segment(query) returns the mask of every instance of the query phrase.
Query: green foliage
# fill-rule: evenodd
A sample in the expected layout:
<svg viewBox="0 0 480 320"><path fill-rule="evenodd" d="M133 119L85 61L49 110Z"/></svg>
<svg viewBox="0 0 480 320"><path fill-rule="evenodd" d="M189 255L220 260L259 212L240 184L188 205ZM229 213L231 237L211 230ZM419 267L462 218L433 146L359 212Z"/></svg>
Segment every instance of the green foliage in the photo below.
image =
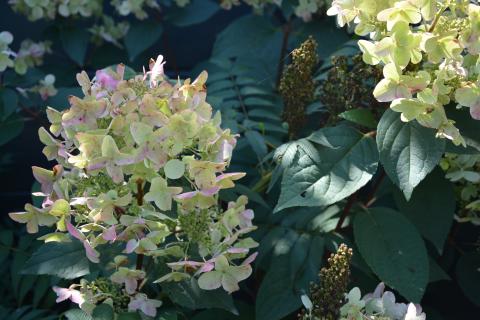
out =
<svg viewBox="0 0 480 320"><path fill-rule="evenodd" d="M24 274L40 274L53 275L67 279L74 279L90 273L88 258L85 257L83 245L77 241L71 241L65 243L53 242L49 242L42 245L40 247L25 264L23 271Z"/></svg>
<svg viewBox="0 0 480 320"><path fill-rule="evenodd" d="M32 168L36 179L34 205L11 215L48 244L39 245L34 237L9 226L0 232L1 319L30 319L117 320L295 319L301 309L301 319L376 319L380 320L471 319L479 304L480 145L479 124L479 5L469 1L271 0L179 0L37 1L15 0L5 5L38 24L28 24L37 43L0 29L0 139L2 172L17 172L17 158L39 165L16 138L24 130L51 122L50 135L40 131L44 154L60 163L53 168ZM223 156L232 154L228 170L218 167L216 133L225 130L230 145L223 145ZM343 243L354 251L350 263L333 268L328 258ZM6 180L6 196L17 193L18 182ZM288 114L301 115L293 134ZM334 14L340 27L348 23L355 36L335 26ZM147 58L167 55L167 64ZM195 82L180 79L186 74L199 76ZM196 120L184 116L191 106ZM55 294L66 301L55 306ZM73 309L69 301L81 304L82 309ZM205 61L189 70L195 60ZM70 279L83 278L70 287ZM244 174L242 184L233 182ZM252 238L241 237L252 230ZM205 188L214 185L222 190Z"/></svg>
<svg viewBox="0 0 480 320"><path fill-rule="evenodd" d="M362 187L371 179L377 168L378 155L373 138L369 135L363 134L348 126L336 126L338 127L325 128L315 132L306 138L310 144L309 148L298 148L292 162L283 173L282 184L282 190L275 211L295 206L328 206L347 197Z"/></svg>
<svg viewBox="0 0 480 320"><path fill-rule="evenodd" d="M359 213L355 216L354 226L355 240L359 250L367 263L382 281L399 292L408 299L415 302L419 302L424 294L428 279L429 265L427 253L424 243L415 227L404 217L399 213L391 209L378 207Z"/></svg>
<svg viewBox="0 0 480 320"><path fill-rule="evenodd" d="M408 201L409 200L415 187L424 179L427 174L431 172L438 163L445 149L445 141L435 138L433 130L425 128L414 122L405 123L400 120L400 116L393 111L387 110L382 117L378 125L377 140L378 148L380 156L380 161L391 179L403 192Z"/></svg>

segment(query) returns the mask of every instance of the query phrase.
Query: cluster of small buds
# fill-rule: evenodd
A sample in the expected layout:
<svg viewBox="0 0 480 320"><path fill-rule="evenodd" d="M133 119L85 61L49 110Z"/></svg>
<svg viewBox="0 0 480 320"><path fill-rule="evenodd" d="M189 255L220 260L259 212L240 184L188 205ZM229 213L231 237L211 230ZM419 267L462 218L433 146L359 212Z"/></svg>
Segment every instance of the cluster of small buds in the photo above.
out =
<svg viewBox="0 0 480 320"><path fill-rule="evenodd" d="M59 162L52 170L33 167L34 178L41 184L41 191L34 194L44 197L41 209L27 203L24 212L9 213L12 220L27 224L28 233L37 233L40 226L56 226L54 232L42 236L40 240L61 242L79 241L85 249L86 257L93 263L99 263L102 250L114 243L122 243L124 256L117 256L108 266L115 269L109 280L120 286L130 300L127 308L132 311L139 310L148 315L154 316L162 301L147 298L138 284L148 278L141 264L144 255L167 265L170 270L155 282L180 281L197 276L200 289L211 290L222 287L230 293L239 289L238 284L252 273L251 263L257 255L248 253L259 244L245 235L256 228L252 225L253 211L246 208L248 198L241 196L223 210L219 204L219 190L235 187L233 182L243 177L245 173L235 172L226 173L237 137L220 127L221 117L206 101L207 72L202 72L195 81L169 81L163 71L163 56L150 61L149 71L124 81L125 66L97 71L92 81L85 71L76 75L85 97L69 97L70 108L61 112L48 107L47 114L51 124L48 132L44 127L39 130L40 139L45 145L43 152L48 159ZM78 301L81 308L89 312L97 300L92 300L88 288L80 290L80 294L74 293L72 288L62 290L62 299L68 295ZM136 267L132 269L128 258L133 255L137 257ZM201 225L189 225L201 221Z"/></svg>
<svg viewBox="0 0 480 320"><path fill-rule="evenodd" d="M327 14L337 17L338 25L343 26L349 24L355 25L355 33L361 36L369 36L371 40L359 40L358 44L363 53L364 62L371 65L383 65L383 79L378 82L373 93L378 102L388 102L392 110L401 113L401 119L406 122L416 120L423 126L436 129L438 137L450 139L457 145L467 144L452 119L448 119L446 109L461 106L469 108L472 118L480 120L480 70L479 66L480 40L480 5L466 1L402 0L398 1L382 0L377 1L363 0L354 1L334 0Z"/></svg>
<svg viewBox="0 0 480 320"><path fill-rule="evenodd" d="M446 172L446 178L454 183L458 204L459 202L458 209L455 219L460 222L470 222L476 225L480 225L480 202L479 198L480 194L480 155L469 155L471 154L460 155L447 153L441 161L440 164L441 168Z"/></svg>
<svg viewBox="0 0 480 320"><path fill-rule="evenodd" d="M353 253L352 249L347 247L345 244L341 244L335 254L332 253L328 259L328 266L321 269L319 274L320 284L311 284L310 293L310 299L312 303L310 310L304 310L300 316L301 320L337 320L340 314L340 309L345 301L345 297L350 279L350 264Z"/></svg>
<svg viewBox="0 0 480 320"><path fill-rule="evenodd" d="M335 124L339 119L338 115L344 111L359 108L367 108L374 114L376 119L379 119L384 110L386 105L376 100L372 93L375 84L381 79L382 75L381 68L363 63L360 55L356 55L349 60L349 57L345 56L332 57L332 66L327 75L327 79L321 84L320 91L320 100L329 112L329 116L326 122L329 125Z"/></svg>
<svg viewBox="0 0 480 320"><path fill-rule="evenodd" d="M280 81L279 90L284 102L284 109L283 118L288 123L290 136L293 137L297 135L305 123L305 112L308 105L313 101L315 89L315 82L313 78L314 69L318 62L318 57L316 52L317 48L317 42L310 36L306 41L301 44L299 48L293 50L292 55L292 62L284 71Z"/></svg>
<svg viewBox="0 0 480 320"><path fill-rule="evenodd" d="M362 299L360 289L357 287L351 289L349 293L345 295L346 302L340 309L340 318L335 318L342 320L421 320L425 320L426 316L420 305L411 303L408 304L396 302L396 298L393 292L389 291L385 291L385 285L382 281L376 288L373 293L366 294Z"/></svg>
<svg viewBox="0 0 480 320"><path fill-rule="evenodd" d="M20 45L20 49L16 52L9 47L13 40L13 35L7 31L2 31L0 34L0 72L4 71L8 68L13 68L19 74L25 74L28 68L42 65L45 54L52 52L50 48L51 44L48 41L36 43L28 39L23 41Z"/></svg>

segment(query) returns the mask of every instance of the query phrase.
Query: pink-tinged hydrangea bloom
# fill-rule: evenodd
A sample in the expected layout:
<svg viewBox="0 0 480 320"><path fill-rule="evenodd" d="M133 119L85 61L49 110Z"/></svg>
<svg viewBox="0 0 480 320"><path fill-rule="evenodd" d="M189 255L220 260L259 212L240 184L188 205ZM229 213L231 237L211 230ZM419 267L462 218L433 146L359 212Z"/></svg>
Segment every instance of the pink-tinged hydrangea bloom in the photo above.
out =
<svg viewBox="0 0 480 320"><path fill-rule="evenodd" d="M117 238L116 230L116 226L114 225L113 225L107 229L104 230L102 234L102 236L104 240L114 242Z"/></svg>
<svg viewBox="0 0 480 320"><path fill-rule="evenodd" d="M92 246L84 234L82 233L77 229L68 221L67 220L66 225L67 229L70 235L75 238L81 241L85 249L87 258L92 262L95 263L99 263L99 259L100 255Z"/></svg>
<svg viewBox="0 0 480 320"><path fill-rule="evenodd" d="M100 70L96 71L96 79L98 84L102 87L110 91L111 91L115 90L119 82L119 80L114 77L108 70Z"/></svg>
<svg viewBox="0 0 480 320"><path fill-rule="evenodd" d="M80 306L86 301L80 291L74 289L68 288L63 288L55 286L51 289L57 294L57 297L56 302L58 303L64 301L68 299L77 304Z"/></svg>
<svg viewBox="0 0 480 320"><path fill-rule="evenodd" d="M148 316L155 317L157 313L157 308L158 308L162 305L162 301L153 299L148 299L148 297L144 294L138 293L133 297L128 305L129 312L130 311L135 311L139 310L143 312L144 314Z"/></svg>
<svg viewBox="0 0 480 320"><path fill-rule="evenodd" d="M141 270L132 270L124 267L120 267L117 271L110 276L112 282L120 284L124 284L126 292L130 295L136 292L138 281L145 278L145 272Z"/></svg>

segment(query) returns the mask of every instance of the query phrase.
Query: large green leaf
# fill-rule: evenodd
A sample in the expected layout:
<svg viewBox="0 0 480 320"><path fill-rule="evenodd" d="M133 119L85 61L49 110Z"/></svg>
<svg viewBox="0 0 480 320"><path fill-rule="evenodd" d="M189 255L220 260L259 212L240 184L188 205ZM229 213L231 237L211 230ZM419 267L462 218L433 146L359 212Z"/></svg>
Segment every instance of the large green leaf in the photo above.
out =
<svg viewBox="0 0 480 320"><path fill-rule="evenodd" d="M291 164L283 174L281 193L274 213L289 207L302 206L327 206L337 202L347 197L362 187L371 179L377 168L378 154L373 138L368 135L364 135L353 128L348 126L338 126L322 129L310 135L307 139L311 145L308 149L298 144L295 156Z"/></svg>
<svg viewBox="0 0 480 320"><path fill-rule="evenodd" d="M124 39L124 43L131 62L141 53L151 46L160 39L163 32L163 28L161 24L151 21L143 21L141 22L133 23L130 28Z"/></svg>
<svg viewBox="0 0 480 320"><path fill-rule="evenodd" d="M400 118L400 114L388 109L382 117L378 125L377 134L377 143L381 161L388 175L391 179L403 192L408 201L410 198L413 190L438 163L445 149L445 139L440 139L435 137L435 130L423 127L415 121L407 122L402 122Z"/></svg>
<svg viewBox="0 0 480 320"><path fill-rule="evenodd" d="M170 23L176 26L183 27L192 25L200 23L205 21L212 17L215 13L219 11L220 7L218 4L211 0L192 0L187 6L183 7L179 7L175 6L170 9L166 17Z"/></svg>
<svg viewBox="0 0 480 320"><path fill-rule="evenodd" d="M93 320L109 320L114 319L114 312L113 308L109 305L105 303L104 303L97 305L94 310L93 308L92 316Z"/></svg>
<svg viewBox="0 0 480 320"><path fill-rule="evenodd" d="M301 305L300 295L308 291L308 286L310 282L315 280L320 267L324 248L324 242L323 237L316 235L310 235L306 233L300 234L291 233L291 245L288 251L272 258L268 272L263 280L258 293L256 301L256 319L261 320L273 320L280 319L298 309Z"/></svg>
<svg viewBox="0 0 480 320"><path fill-rule="evenodd" d="M64 316L69 320L93 320L93 318L88 314L84 311L80 309L71 309L64 313Z"/></svg>
<svg viewBox="0 0 480 320"><path fill-rule="evenodd" d="M429 262L427 252L423 240L414 226L401 214L391 209L385 208L373 208L359 214L354 218L354 230L355 240L361 255L377 276L388 285L396 290L410 301L418 303L424 294L429 278Z"/></svg>
<svg viewBox="0 0 480 320"><path fill-rule="evenodd" d="M280 59L280 52L282 44L283 33L280 27L273 25L269 20L257 15L246 15L238 19L233 22L218 35L213 48L212 56L216 58L238 58L236 64L244 62L243 60L254 62L254 67L258 72L263 71L263 82L270 79L277 72L277 65Z"/></svg>
<svg viewBox="0 0 480 320"><path fill-rule="evenodd" d="M0 90L0 120L4 120L13 113L17 109L18 101L18 96L16 92L14 90L6 88L7 89L4 89Z"/></svg>
<svg viewBox="0 0 480 320"><path fill-rule="evenodd" d="M20 135L23 130L24 126L24 122L23 118L16 113L14 113L4 120L0 122L0 146L7 143L13 139L17 136Z"/></svg>
<svg viewBox="0 0 480 320"><path fill-rule="evenodd" d="M333 206L323 210L316 208L305 208L287 210L278 215L270 216L270 221L264 224L258 222L259 232L265 232L260 243L257 265L267 270L266 275L261 284L256 301L256 319L263 320L271 320L280 319L301 307L301 295L307 292L312 281L318 280L317 275L322 263L325 242L324 235L335 227L338 219L334 218L338 213L340 208Z"/></svg>
<svg viewBox="0 0 480 320"><path fill-rule="evenodd" d="M90 38L90 35L85 28L62 28L60 32L60 36L62 44L64 50L71 59L79 65L83 66Z"/></svg>
<svg viewBox="0 0 480 320"><path fill-rule="evenodd" d="M80 277L89 273L89 262L85 254L85 250L82 244L78 241L75 240L70 242L64 243L49 242L42 245L38 250L34 252L30 259L26 263L23 270L23 274L45 274L57 276L61 278L70 279Z"/></svg>
<svg viewBox="0 0 480 320"><path fill-rule="evenodd" d="M471 252L463 255L459 260L456 267L456 274L458 282L464 293L470 300L478 306L480 306L480 252Z"/></svg>
<svg viewBox="0 0 480 320"><path fill-rule="evenodd" d="M444 178L444 174L439 168L427 176L418 186L413 193L410 201L406 201L401 191L397 189L394 194L396 203L398 208L417 228L424 237L433 243L440 254L442 253L444 244L452 224L455 210L455 195L453 186L449 181Z"/></svg>
<svg viewBox="0 0 480 320"><path fill-rule="evenodd" d="M209 291L201 290L198 285L196 279L193 278L182 282L170 283L166 282L161 285L164 291L174 303L178 304L189 309L217 308L224 309L238 315L238 312L234 305L232 297L222 289L213 290Z"/></svg>

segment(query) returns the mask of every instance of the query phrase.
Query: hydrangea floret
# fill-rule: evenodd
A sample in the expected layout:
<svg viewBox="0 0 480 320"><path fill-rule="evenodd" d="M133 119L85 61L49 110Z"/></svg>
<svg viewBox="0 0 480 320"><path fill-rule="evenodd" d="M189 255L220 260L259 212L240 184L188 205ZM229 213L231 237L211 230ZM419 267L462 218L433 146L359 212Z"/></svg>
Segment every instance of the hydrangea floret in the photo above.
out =
<svg viewBox="0 0 480 320"><path fill-rule="evenodd" d="M396 302L396 298L393 292L389 291L385 291L385 285L382 281L376 288L373 293L366 294L362 299L360 289L357 287L352 288L345 296L346 302L340 309L341 316L339 320L361 320L365 319L374 320L425 320L426 316L420 305L411 303L406 304Z"/></svg>
<svg viewBox="0 0 480 320"><path fill-rule="evenodd" d="M42 236L41 240L62 242L79 241L84 248L86 257L93 263L98 264L103 256L102 250L120 245L122 252L104 266L112 269L108 286L84 280L68 288L54 288L61 301L70 299L87 312L113 294L104 292L100 288L107 287L119 293L113 305L120 305L131 311L138 310L153 317L162 301L148 297L142 290L144 281L152 280L142 266L144 258L162 265L167 271L155 282L178 281L196 277L200 288L206 290L221 288L230 293L239 289L238 284L252 273L251 263L257 254L250 252L258 243L245 235L256 228L252 225L253 211L246 208L248 200L244 195L222 207L218 196L221 190L234 187L234 181L243 177L245 173L227 172L237 137L228 130L221 129L221 117L206 101L206 71L202 72L195 81L170 81L163 72L164 58L160 56L150 61L149 70L128 80L124 79L125 65L97 71L92 81L85 71L76 75L85 97L69 97L70 108L61 112L48 107L47 114L52 126L38 130L40 138L45 145L43 152L47 158L58 163L51 170L33 166L33 173L42 190L34 195L44 197L40 208L27 204L24 212L11 213L10 217L17 222L26 223L28 232L37 233L40 226L54 227L54 231Z"/></svg>
<svg viewBox="0 0 480 320"><path fill-rule="evenodd" d="M401 119L406 122L416 120L423 126L437 129L437 136L452 140L457 145L466 144L454 121L447 117L448 108L468 107L472 118L480 120L480 93L479 88L480 70L479 66L480 40L480 6L467 0L456 1L446 0L403 0L399 1L383 0L376 1L366 0L334 0L327 14L336 17L339 26L352 25L356 34L363 36L368 36L371 40L359 40L358 44L363 54L364 63L375 65L383 65L383 79L377 84L373 93L378 101L390 103L390 108L395 111L401 113Z"/></svg>

